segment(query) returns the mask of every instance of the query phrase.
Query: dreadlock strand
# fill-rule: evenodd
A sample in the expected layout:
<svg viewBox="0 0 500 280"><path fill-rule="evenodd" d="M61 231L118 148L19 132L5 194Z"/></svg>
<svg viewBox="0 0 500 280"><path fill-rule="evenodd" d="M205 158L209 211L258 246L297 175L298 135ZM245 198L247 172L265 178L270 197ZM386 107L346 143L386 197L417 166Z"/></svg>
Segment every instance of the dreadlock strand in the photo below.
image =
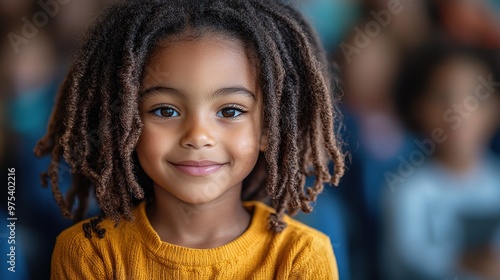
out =
<svg viewBox="0 0 500 280"><path fill-rule="evenodd" d="M286 207L287 195L284 195L283 198L277 199L274 204L274 209L275 207L276 212L271 214L269 217L269 226L270 230L271 230L278 233L282 231L286 228L287 224L283 221L283 218L285 214Z"/></svg>
<svg viewBox="0 0 500 280"><path fill-rule="evenodd" d="M256 40L257 50L262 55L261 66L263 90L268 92L264 97L264 101L268 106L264 107L265 114L268 124L265 128L266 137L268 138L268 146L265 153L269 173L267 177L267 192L273 201L282 196L285 189L279 182L279 155L279 149L281 142L281 136L279 126L279 122L280 118L278 109L281 103L283 88L285 81L285 73L281 57L275 42L268 34L264 32L263 36L263 42ZM279 34L268 21L263 21L264 26L261 26L259 21L255 19L254 21L260 32L268 28L274 31L272 35ZM250 9L253 16L257 18L257 15L253 14L254 9ZM270 58L266 57L268 53L272 54ZM271 61L269 69L268 68L269 61ZM275 80L268 78L273 76Z"/></svg>
<svg viewBox="0 0 500 280"><path fill-rule="evenodd" d="M276 46L281 58L279 60L281 65L280 69L289 69L290 74L285 77L282 83L287 85L285 88L281 87L278 91L285 93L279 95L290 101L288 102L284 101L281 114L283 117L279 120L282 122L281 127L286 127L286 131L290 132L285 135L285 140L283 143L285 153L287 156L282 158L282 165L292 174L286 179L282 180L279 184L280 191L278 197L286 190L291 194L291 203L288 204L294 207L288 207L289 212L294 210L299 205L299 197L296 191L297 182L299 169L297 165L298 160L296 151L298 148L298 126L295 118L297 115L297 109L295 97L299 91L297 86L298 80L298 76L293 67L291 56L283 42L283 38L279 30L280 30L269 17L269 15L263 15L267 19L268 28L273 35L277 40Z"/></svg>
<svg viewBox="0 0 500 280"><path fill-rule="evenodd" d="M123 124L124 132L123 141L119 148L120 154L128 156L122 158L122 166L125 177L123 184L128 186L129 190L137 200L144 198L144 192L142 188L137 182L134 172L134 162L130 156L133 152L135 145L139 138L142 125L137 106L140 97L139 92L140 85L139 80L143 66L137 62L133 52L139 48L138 44L137 35L145 31L143 21L149 14L140 14L135 17L135 20L131 26L126 38L126 48L123 55L123 66L120 76L121 82L124 86L124 92L121 96L121 102L126 110L122 110L121 119L126 120L126 124ZM145 55L137 57L137 60L145 61ZM154 11L156 7L149 8Z"/></svg>
<svg viewBox="0 0 500 280"><path fill-rule="evenodd" d="M309 75L314 82L311 86L313 93L317 90L320 92L328 92L328 89L323 78L325 71L322 71L313 54L312 56L311 46L309 43L310 39L304 36L303 28L310 29L307 25L301 26L289 20L285 17L269 8L269 12L275 15L288 25L289 29L296 30L293 33L297 39L296 43L300 46L299 49L303 51L302 55L306 57L306 61L310 61L312 67L308 67L310 72ZM322 183L329 178L329 174L320 157L322 153L319 149L314 149L313 154L314 164L318 174L314 187L312 189L308 189L309 198L305 199L304 193L302 188L303 183L299 187L301 188L299 192L295 190L291 194L298 194L303 201L301 209L308 211L312 210L308 205L307 201L314 201L316 198L316 194L322 191ZM317 126L313 130L313 140L315 148L320 144L319 137L315 136L317 133ZM323 124L333 123L333 121L323 121ZM319 48L315 48L316 54ZM314 32L309 32L309 34L314 34ZM296 205L291 205L292 208ZM294 211L295 209L288 209ZM304 179L300 180L303 182Z"/></svg>
<svg viewBox="0 0 500 280"><path fill-rule="evenodd" d="M51 188L54 198L56 202L60 208L64 217L71 218L71 208L67 204L60 190L59 185L59 171L58 169L59 165L60 155L59 157L61 147L58 144L53 151L53 158L48 168L48 172L47 173L51 180Z"/></svg>

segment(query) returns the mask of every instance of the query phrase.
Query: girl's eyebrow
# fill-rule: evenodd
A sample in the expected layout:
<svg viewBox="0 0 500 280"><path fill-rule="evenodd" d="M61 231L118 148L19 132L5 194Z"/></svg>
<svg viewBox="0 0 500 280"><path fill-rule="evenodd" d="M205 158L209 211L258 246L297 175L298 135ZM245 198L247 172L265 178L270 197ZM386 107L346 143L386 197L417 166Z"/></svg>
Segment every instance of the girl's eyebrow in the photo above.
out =
<svg viewBox="0 0 500 280"><path fill-rule="evenodd" d="M225 96L233 94L242 94L256 101L256 97L255 93L254 93L243 86L234 86L230 87L227 87L216 90L211 96L211 100L221 96Z"/></svg>
<svg viewBox="0 0 500 280"><path fill-rule="evenodd" d="M241 94L256 101L256 95L250 90L243 86L231 86L229 87L225 87L217 90L211 94L210 99L214 99L218 97L230 95L235 94ZM170 94L181 97L185 97L187 95L182 91L171 87L159 86L154 86L140 92L141 100L151 95L162 94Z"/></svg>

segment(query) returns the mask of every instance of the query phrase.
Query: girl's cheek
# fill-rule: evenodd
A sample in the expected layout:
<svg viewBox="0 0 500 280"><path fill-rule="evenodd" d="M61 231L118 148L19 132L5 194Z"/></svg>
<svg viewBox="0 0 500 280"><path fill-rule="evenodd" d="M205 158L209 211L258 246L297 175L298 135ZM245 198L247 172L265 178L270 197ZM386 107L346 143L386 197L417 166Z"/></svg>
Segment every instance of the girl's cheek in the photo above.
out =
<svg viewBox="0 0 500 280"><path fill-rule="evenodd" d="M163 137L161 131L157 130L149 124L144 126L144 127L138 142L136 146L136 150L145 154L152 155L161 153L163 147L167 144L166 141L167 137Z"/></svg>
<svg viewBox="0 0 500 280"><path fill-rule="evenodd" d="M237 153L248 155L259 151L259 142L258 135L255 134L254 131L249 131L246 133L239 133L235 135L234 136L234 143L236 144L234 148L239 152Z"/></svg>

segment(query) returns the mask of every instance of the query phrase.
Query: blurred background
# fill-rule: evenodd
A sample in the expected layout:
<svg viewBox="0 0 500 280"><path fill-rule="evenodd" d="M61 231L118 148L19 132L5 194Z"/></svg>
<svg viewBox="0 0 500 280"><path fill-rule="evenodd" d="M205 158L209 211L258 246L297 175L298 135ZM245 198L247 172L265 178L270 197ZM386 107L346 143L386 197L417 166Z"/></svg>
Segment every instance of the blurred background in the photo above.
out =
<svg viewBox="0 0 500 280"><path fill-rule="evenodd" d="M376 279L500 279L500 48L500 0L297 0L299 6L317 30L334 68L340 71L343 89L339 105L343 115L341 132L348 157L348 170L339 187L329 187L319 197L314 213L296 217L329 235L336 254L341 280ZM37 159L32 152L36 141L44 134L57 90L66 72L81 35L102 9L116 1L78 0L0 0L0 168L3 182L7 182L7 168L16 168L16 273L8 272L9 230L0 224L0 279L48 279L50 272L50 258L57 234L73 223L62 218L50 190L42 188L39 179L48 166L49 158ZM0 221L7 221L7 183L3 183L0 204ZM71 183L70 168L62 164L60 169L63 188ZM98 213L94 202L89 216Z"/></svg>

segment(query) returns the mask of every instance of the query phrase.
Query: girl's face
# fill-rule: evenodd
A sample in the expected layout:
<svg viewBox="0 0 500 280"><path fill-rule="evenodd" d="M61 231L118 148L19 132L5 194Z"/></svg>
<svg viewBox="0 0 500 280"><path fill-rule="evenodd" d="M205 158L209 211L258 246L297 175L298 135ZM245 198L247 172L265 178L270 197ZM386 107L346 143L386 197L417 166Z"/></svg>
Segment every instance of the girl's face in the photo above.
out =
<svg viewBox="0 0 500 280"><path fill-rule="evenodd" d="M183 202L197 204L210 202L222 197L228 190L241 187L243 179L249 174L255 165L260 151L264 150L262 131L262 95L258 80L257 69L249 60L242 42L220 35L213 34L194 39L186 38L167 45L160 46L150 59L142 85L143 89L140 105L140 114L144 127L136 148L140 164L148 176L153 180L155 192L167 192Z"/></svg>

